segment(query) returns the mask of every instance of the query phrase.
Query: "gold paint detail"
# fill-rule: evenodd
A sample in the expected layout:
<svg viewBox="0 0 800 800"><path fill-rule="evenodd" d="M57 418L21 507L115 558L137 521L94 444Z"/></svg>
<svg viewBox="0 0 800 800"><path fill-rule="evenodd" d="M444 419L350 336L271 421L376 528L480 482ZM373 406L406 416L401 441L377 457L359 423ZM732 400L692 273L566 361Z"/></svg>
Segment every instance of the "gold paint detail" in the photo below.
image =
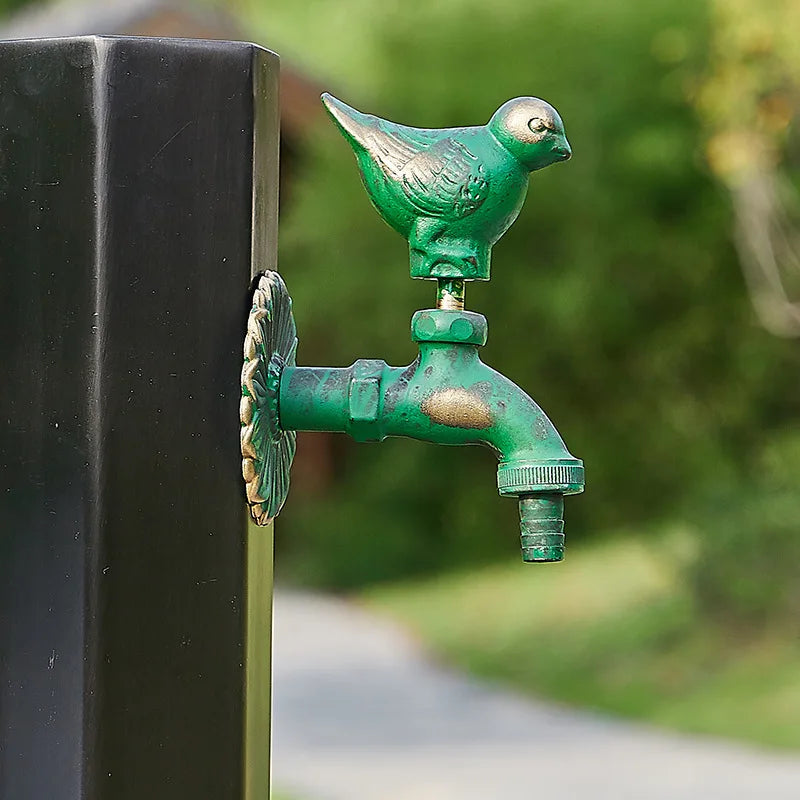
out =
<svg viewBox="0 0 800 800"><path fill-rule="evenodd" d="M244 345L245 362L242 371L242 385L246 387L249 395L243 394L240 403L240 421L242 425L240 433L241 453L243 457L242 466L242 473L246 486L246 493L249 503L259 503L262 499L258 494L260 480L255 468L256 451L252 441L254 430L253 417L255 392L252 381L259 364L256 348L256 343L260 341L260 333L256 326L252 326L252 315L249 320ZM251 515L258 521L254 513L255 509L251 504Z"/></svg>
<svg viewBox="0 0 800 800"><path fill-rule="evenodd" d="M465 298L465 281L462 279L443 279L439 278L437 282L436 303L436 308L442 310L463 311Z"/></svg>
<svg viewBox="0 0 800 800"><path fill-rule="evenodd" d="M256 476L255 461L251 458L244 458L242 461L242 474L246 483L250 483Z"/></svg>
<svg viewBox="0 0 800 800"><path fill-rule="evenodd" d="M484 429L490 427L492 423L492 417L491 410L487 403L475 394L461 388L449 388L431 394L422 403L421 410L432 422L450 427L455 427L473 429Z"/></svg>
<svg viewBox="0 0 800 800"><path fill-rule="evenodd" d="M531 98L518 98L507 103L503 108L502 124L510 135L517 140L529 144L535 144L542 140L549 132L555 129L556 124L550 109L540 101L535 104L531 104ZM532 127L530 123L535 123Z"/></svg>
<svg viewBox="0 0 800 800"><path fill-rule="evenodd" d="M244 396L242 396L240 403L240 422L244 425L250 425L253 418L253 404L251 398Z"/></svg>
<svg viewBox="0 0 800 800"><path fill-rule="evenodd" d="M463 299L445 289L437 299L436 309L460 311L464 310L464 303Z"/></svg>
<svg viewBox="0 0 800 800"><path fill-rule="evenodd" d="M252 519L259 525L267 525L270 521L262 504L265 500L258 492L261 480L257 472L255 461L258 455L252 440L255 428L253 421L255 390L252 381L258 369L260 362L256 346L262 343L262 335L258 322L269 314L266 307L269 297L260 283L254 293L254 309L248 317L247 328L244 344L244 363L241 376L241 382L248 394L243 394L240 403L240 421L242 425L240 434L242 461L242 475L245 482L246 494Z"/></svg>
<svg viewBox="0 0 800 800"><path fill-rule="evenodd" d="M243 457L248 457L254 459L258 458L254 447L252 440L254 429L254 425L251 424L241 429L241 453Z"/></svg>
<svg viewBox="0 0 800 800"><path fill-rule="evenodd" d="M260 486L261 479L259 475L256 474L254 478L246 483L246 491L248 502L251 504L260 504L265 502L265 498L261 497L258 493Z"/></svg>
<svg viewBox="0 0 800 800"><path fill-rule="evenodd" d="M256 393L253 384L253 379L259 367L259 358L254 358L254 359L245 363L242 370L241 381L242 385L246 387L251 397L255 397Z"/></svg>

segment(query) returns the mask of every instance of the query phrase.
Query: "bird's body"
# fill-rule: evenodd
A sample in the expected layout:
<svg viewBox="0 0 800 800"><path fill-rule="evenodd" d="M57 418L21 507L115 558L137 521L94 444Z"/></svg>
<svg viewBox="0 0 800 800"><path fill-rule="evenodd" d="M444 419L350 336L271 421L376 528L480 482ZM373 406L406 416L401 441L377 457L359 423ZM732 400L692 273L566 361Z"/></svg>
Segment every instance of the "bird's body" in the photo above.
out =
<svg viewBox="0 0 800 800"><path fill-rule="evenodd" d="M354 149L364 183L371 200L385 221L409 240L411 251L411 273L413 277L488 279L491 248L518 216L525 199L530 171L569 156L568 144L554 158L549 147L549 160L540 158L535 165L514 153L489 125L446 129L422 129L400 125L356 110L329 95L322 95L326 107ZM558 114L544 103L559 122Z"/></svg>

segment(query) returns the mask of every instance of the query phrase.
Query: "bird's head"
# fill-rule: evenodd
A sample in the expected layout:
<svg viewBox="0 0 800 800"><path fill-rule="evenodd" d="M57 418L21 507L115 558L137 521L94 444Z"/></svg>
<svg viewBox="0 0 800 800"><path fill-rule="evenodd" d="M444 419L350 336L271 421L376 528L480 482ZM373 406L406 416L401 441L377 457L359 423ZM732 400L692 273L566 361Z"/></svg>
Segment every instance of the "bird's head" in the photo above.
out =
<svg viewBox="0 0 800 800"><path fill-rule="evenodd" d="M547 102L535 97L520 97L508 101L495 112L488 124L489 129L498 141L531 172L570 158L572 153L571 148L565 134L563 123L557 111Z"/></svg>

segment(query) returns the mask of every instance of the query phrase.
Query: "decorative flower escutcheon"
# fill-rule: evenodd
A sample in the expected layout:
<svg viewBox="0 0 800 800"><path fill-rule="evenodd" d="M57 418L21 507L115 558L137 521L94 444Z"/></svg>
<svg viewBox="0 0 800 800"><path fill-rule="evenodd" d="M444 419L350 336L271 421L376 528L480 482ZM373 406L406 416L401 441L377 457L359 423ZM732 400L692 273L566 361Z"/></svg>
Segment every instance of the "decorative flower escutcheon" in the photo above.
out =
<svg viewBox="0 0 800 800"><path fill-rule="evenodd" d="M253 519L258 525L268 525L279 513L287 497L289 486L289 474L296 447L296 432L281 430L278 413L278 399L280 376L285 366L295 366L297 339L291 300L284 283L278 272L268 271L259 277L253 296L244 345L244 362L241 377L242 395L240 405L242 471L246 487L247 502Z"/></svg>

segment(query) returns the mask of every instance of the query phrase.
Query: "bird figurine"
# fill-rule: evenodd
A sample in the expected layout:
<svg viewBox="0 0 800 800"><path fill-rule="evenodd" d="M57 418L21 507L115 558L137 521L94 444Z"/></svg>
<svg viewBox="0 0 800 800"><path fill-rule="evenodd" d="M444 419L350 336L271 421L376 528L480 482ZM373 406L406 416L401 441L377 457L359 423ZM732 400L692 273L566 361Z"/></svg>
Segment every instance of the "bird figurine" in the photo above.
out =
<svg viewBox="0 0 800 800"><path fill-rule="evenodd" d="M491 248L517 218L525 199L530 173L571 157L571 151L559 113L548 103L535 97L519 97L504 103L484 126L440 129L425 129L405 126L363 113L327 93L322 95L323 104L354 150L368 196L384 220L410 241L411 277L445 279L489 280Z"/></svg>

